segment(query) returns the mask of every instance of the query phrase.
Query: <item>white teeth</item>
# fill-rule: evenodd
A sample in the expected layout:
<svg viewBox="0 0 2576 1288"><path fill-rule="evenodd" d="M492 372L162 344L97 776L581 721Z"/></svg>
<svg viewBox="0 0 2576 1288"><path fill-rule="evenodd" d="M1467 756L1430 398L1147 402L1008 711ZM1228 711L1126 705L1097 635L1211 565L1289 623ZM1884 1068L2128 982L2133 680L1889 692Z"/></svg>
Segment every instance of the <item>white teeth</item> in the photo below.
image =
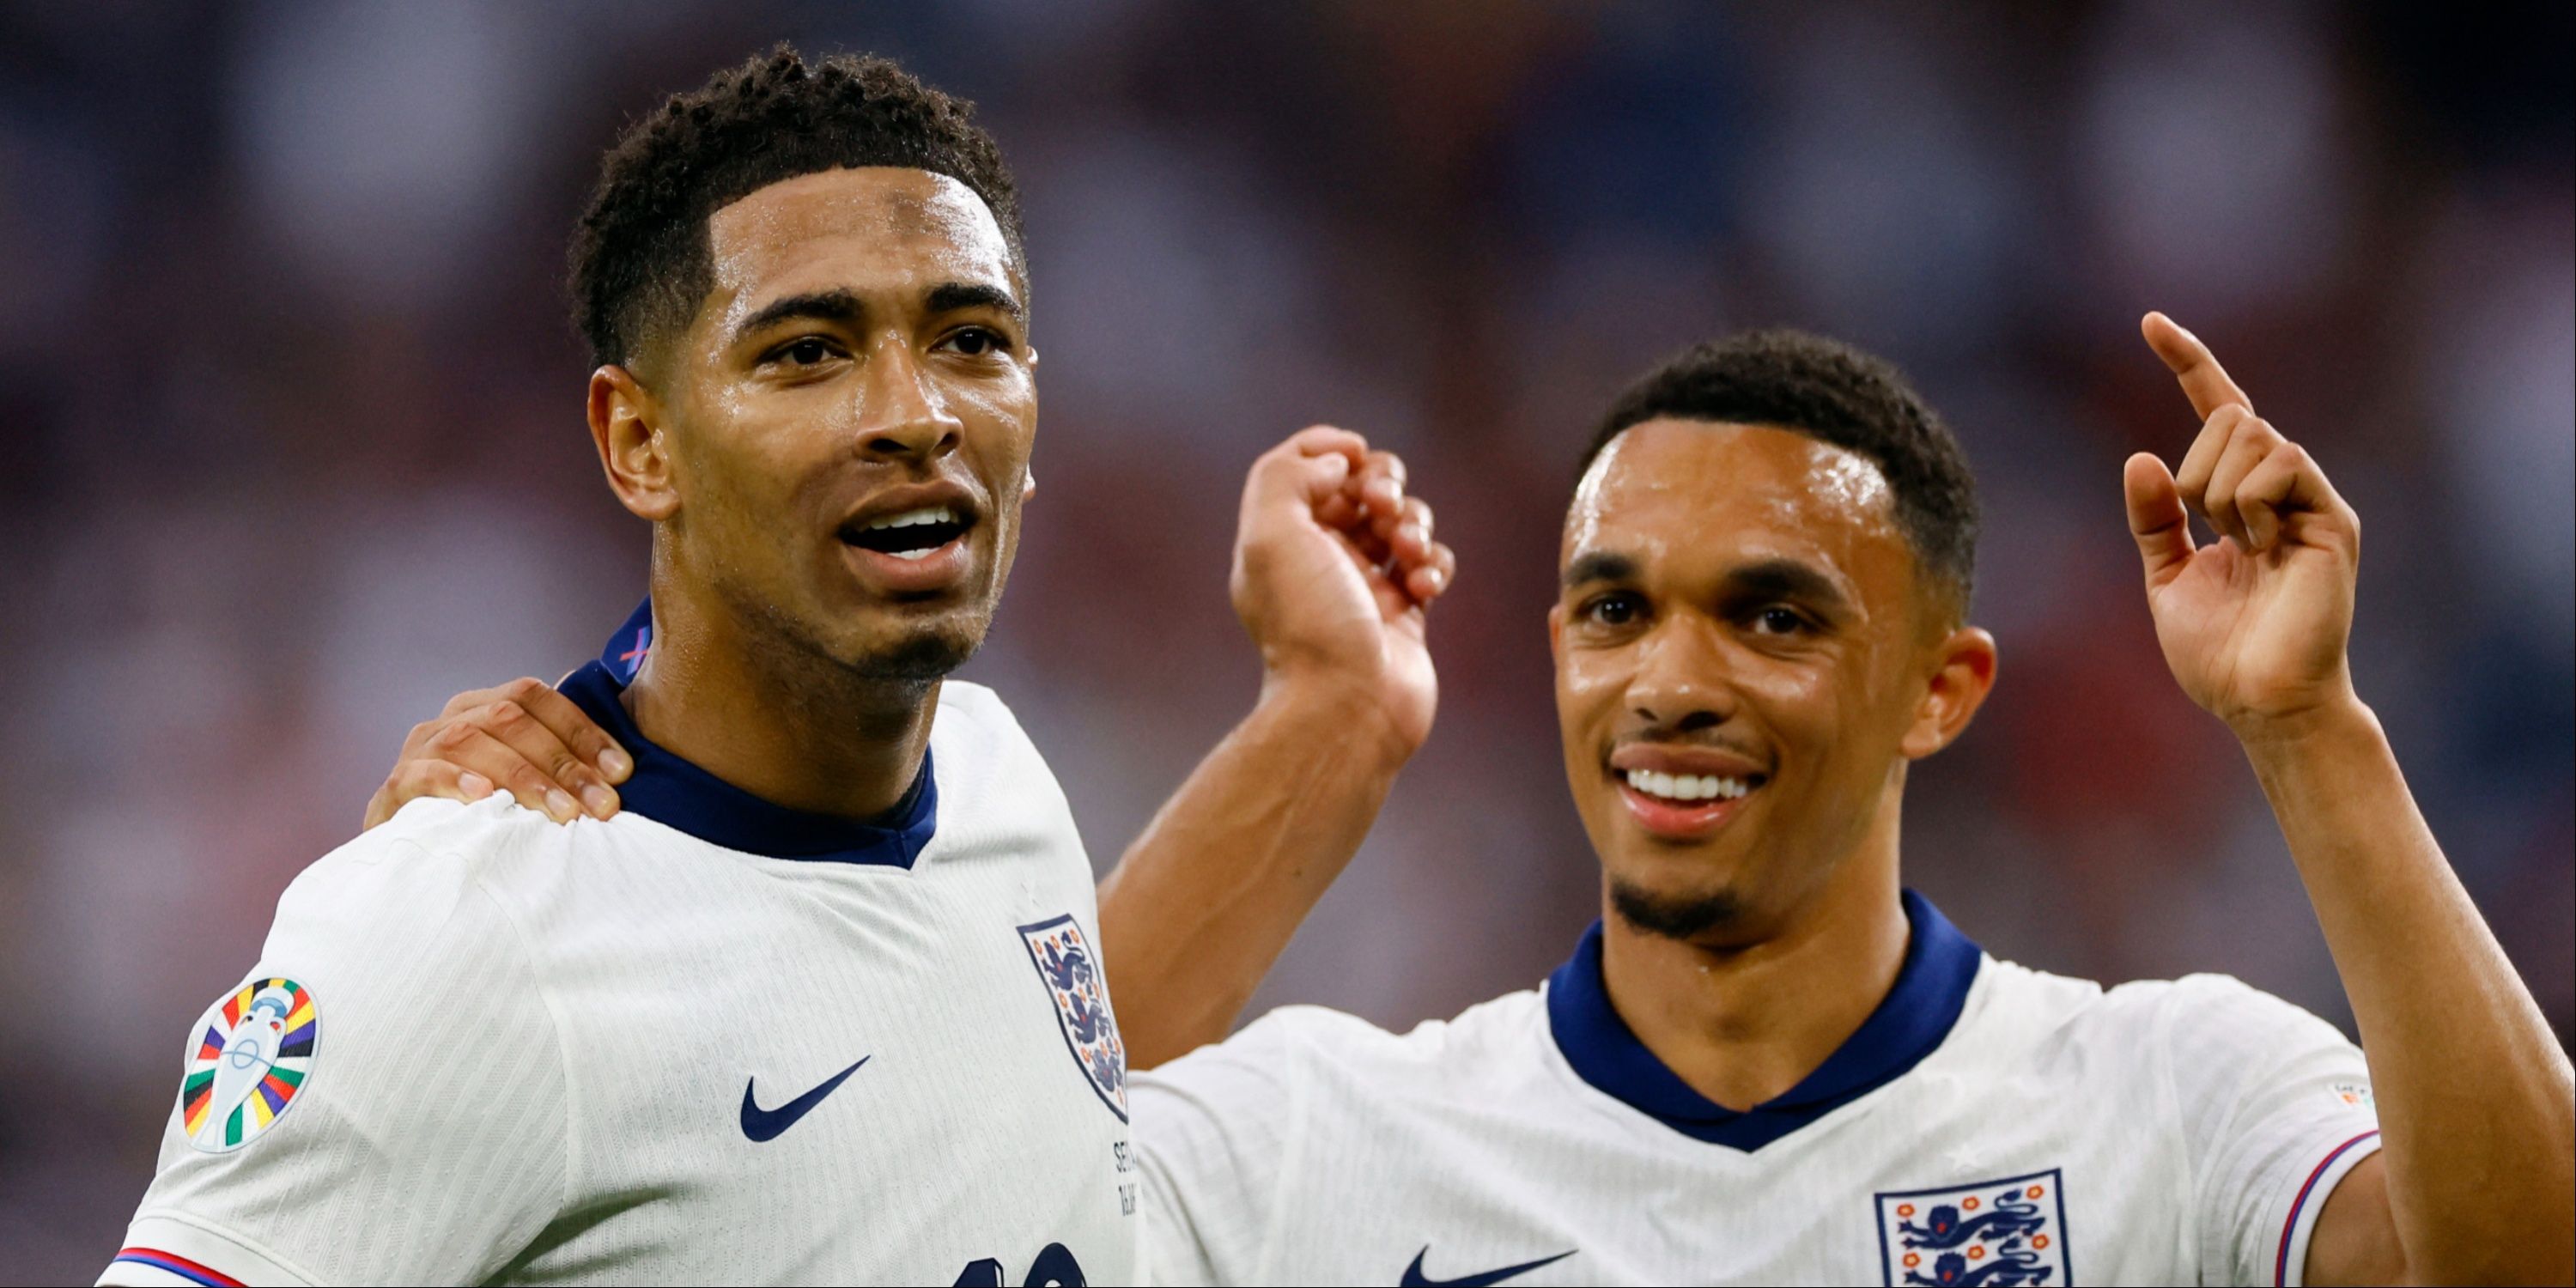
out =
<svg viewBox="0 0 2576 1288"><path fill-rule="evenodd" d="M916 561L927 557L932 551L931 547L923 549L885 552L892 557L908 561Z"/></svg>
<svg viewBox="0 0 2576 1288"><path fill-rule="evenodd" d="M943 506L925 507L878 519L869 523L866 529L872 531L937 523L957 523L956 517L951 509Z"/></svg>
<svg viewBox="0 0 2576 1288"><path fill-rule="evenodd" d="M1750 789L1745 780L1704 775L1674 775L1648 770L1626 770L1625 779L1632 788L1646 794L1670 800L1691 801L1722 798L1735 799L1746 795Z"/></svg>

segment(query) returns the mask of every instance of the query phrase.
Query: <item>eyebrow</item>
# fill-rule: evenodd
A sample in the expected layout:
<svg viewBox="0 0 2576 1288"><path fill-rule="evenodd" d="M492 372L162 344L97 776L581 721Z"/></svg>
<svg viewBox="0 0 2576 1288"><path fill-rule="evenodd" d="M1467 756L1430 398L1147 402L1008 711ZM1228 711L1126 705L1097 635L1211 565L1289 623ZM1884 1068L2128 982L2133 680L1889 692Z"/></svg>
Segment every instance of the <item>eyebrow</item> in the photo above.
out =
<svg viewBox="0 0 2576 1288"><path fill-rule="evenodd" d="M930 289L925 298L926 309L935 314L979 308L992 308L1007 315L1016 321L1024 320L1025 312L1021 303L1006 290L989 284L949 282Z"/></svg>
<svg viewBox="0 0 2576 1288"><path fill-rule="evenodd" d="M1829 615L1838 616L1851 612L1851 601L1834 578L1804 561L1775 556L1730 569L1724 578L1729 598L1799 601ZM1615 551L1598 551L1581 554L1567 564L1561 580L1565 590L1598 582L1627 582L1637 580L1641 568L1635 557Z"/></svg>
<svg viewBox="0 0 2576 1288"><path fill-rule="evenodd" d="M736 342L780 322L797 319L839 323L853 322L865 316L865 305L856 293L841 288L784 297L765 306L739 322L733 332ZM991 307L1017 320L1025 320L1024 307L1010 292L994 285L978 283L946 282L932 288L923 297L927 312L944 313Z"/></svg>
<svg viewBox="0 0 2576 1288"><path fill-rule="evenodd" d="M1583 554L1569 562L1562 576L1562 585L1568 589L1593 582L1634 580L1639 566L1634 559L1622 553L1597 551Z"/></svg>
<svg viewBox="0 0 2576 1288"><path fill-rule="evenodd" d="M1850 613L1852 604L1837 581L1808 563L1792 559L1774 557L1731 569L1726 579L1732 595L1769 600L1792 600L1806 603L1832 616Z"/></svg>
<svg viewBox="0 0 2576 1288"><path fill-rule="evenodd" d="M746 317L733 329L736 342L782 321L801 319L831 322L848 322L864 316L864 306L856 294L846 290L836 289L790 296L775 301Z"/></svg>

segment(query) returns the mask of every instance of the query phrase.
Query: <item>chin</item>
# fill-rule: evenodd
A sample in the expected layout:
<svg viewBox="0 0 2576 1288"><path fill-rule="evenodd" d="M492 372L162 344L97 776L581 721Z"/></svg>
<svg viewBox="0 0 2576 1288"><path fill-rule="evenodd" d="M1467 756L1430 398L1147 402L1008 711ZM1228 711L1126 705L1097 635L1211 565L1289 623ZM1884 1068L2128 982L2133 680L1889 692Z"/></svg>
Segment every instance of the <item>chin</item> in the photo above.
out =
<svg viewBox="0 0 2576 1288"><path fill-rule="evenodd" d="M843 653L843 665L853 672L873 680L924 682L939 680L966 663L981 646L983 632L942 624L928 628L909 631L894 639L877 641Z"/></svg>
<svg viewBox="0 0 2576 1288"><path fill-rule="evenodd" d="M953 608L925 621L903 621L895 631L867 631L877 639L858 639L840 651L840 665L870 680L913 680L916 684L939 679L963 666L984 644L984 615Z"/></svg>
<svg viewBox="0 0 2576 1288"><path fill-rule="evenodd" d="M1740 929L1747 917L1747 903L1732 883L1648 883L1613 877L1610 882L1610 909L1631 928L1659 937L1694 942L1710 938L1727 939Z"/></svg>

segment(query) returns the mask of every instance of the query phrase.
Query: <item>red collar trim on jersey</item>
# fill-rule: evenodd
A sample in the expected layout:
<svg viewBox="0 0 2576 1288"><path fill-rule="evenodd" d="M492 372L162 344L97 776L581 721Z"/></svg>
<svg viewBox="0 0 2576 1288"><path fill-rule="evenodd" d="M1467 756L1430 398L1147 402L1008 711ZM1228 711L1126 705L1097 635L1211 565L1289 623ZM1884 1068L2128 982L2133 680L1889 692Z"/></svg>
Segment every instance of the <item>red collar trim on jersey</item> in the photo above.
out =
<svg viewBox="0 0 2576 1288"><path fill-rule="evenodd" d="M1860 1028L1815 1070L1783 1095L1745 1111L1730 1110L1704 1098L1657 1058L1635 1035L1610 1002L1602 971L1602 927L1598 921L1587 931L1572 958L1550 977L1546 1001L1552 1035L1571 1067L1589 1084L1692 1138L1749 1152L1787 1136L1845 1104L1903 1075L1941 1045L1956 1023L1982 962L1982 950L1954 927L1923 897L1908 889L1901 896L1910 927L1908 947L1893 987Z"/></svg>

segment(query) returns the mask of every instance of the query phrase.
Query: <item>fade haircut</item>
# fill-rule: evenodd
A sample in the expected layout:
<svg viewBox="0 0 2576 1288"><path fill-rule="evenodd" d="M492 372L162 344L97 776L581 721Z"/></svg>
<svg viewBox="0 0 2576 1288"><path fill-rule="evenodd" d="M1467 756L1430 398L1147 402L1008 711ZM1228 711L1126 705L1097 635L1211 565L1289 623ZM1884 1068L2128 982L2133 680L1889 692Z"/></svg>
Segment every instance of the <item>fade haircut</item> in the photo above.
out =
<svg viewBox="0 0 2576 1288"><path fill-rule="evenodd" d="M937 91L885 59L841 54L810 65L783 42L766 55L718 74L698 90L675 95L660 108L628 127L604 158L598 182L570 247L570 285L576 324L591 349L594 365L628 364L654 340L686 326L713 285L709 216L768 184L842 168L889 166L927 171L958 180L984 201L1000 225L1024 290L1026 271L1016 186L993 138L972 122L973 104Z"/></svg>
<svg viewBox="0 0 2576 1288"><path fill-rule="evenodd" d="M1841 343L1794 330L1754 331L1695 346L1662 363L1623 392L1599 424L1578 474L1585 473L1620 432L1646 421L1665 418L1773 427L1793 431L1871 459L1888 481L1898 526L1956 622L1965 620L1971 593L1979 519L1973 478L1962 445L1891 364Z"/></svg>

